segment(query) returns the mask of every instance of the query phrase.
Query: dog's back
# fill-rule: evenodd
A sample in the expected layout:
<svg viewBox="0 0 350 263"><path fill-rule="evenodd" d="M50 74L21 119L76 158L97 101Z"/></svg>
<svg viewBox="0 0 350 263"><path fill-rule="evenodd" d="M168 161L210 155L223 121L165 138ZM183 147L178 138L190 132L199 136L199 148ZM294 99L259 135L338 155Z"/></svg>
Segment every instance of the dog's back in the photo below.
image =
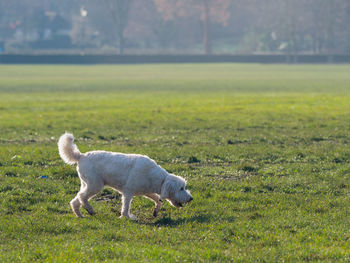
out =
<svg viewBox="0 0 350 263"><path fill-rule="evenodd" d="M156 164L156 162L146 156L137 154L127 154L115 152L101 151L93 151L82 154L78 163L78 171L81 176L85 177L84 180L92 180L97 177L103 180L104 184L112 187L118 190L121 190L132 181L134 186L140 183L143 184L142 188L152 180L156 173L166 173L166 171Z"/></svg>

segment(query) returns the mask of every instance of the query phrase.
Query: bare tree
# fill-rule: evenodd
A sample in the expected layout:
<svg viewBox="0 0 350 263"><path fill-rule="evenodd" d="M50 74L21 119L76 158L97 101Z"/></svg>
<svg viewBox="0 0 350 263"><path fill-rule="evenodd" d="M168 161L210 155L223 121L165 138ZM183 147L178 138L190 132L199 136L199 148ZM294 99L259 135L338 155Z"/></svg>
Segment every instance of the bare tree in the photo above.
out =
<svg viewBox="0 0 350 263"><path fill-rule="evenodd" d="M119 52L120 54L124 54L125 44L125 39L124 32L126 27L128 23L129 15L130 8L132 0L105 0L106 5L110 13L114 23L117 36L118 36L119 46Z"/></svg>
<svg viewBox="0 0 350 263"><path fill-rule="evenodd" d="M211 31L210 29L211 23L218 23L226 26L230 14L228 9L231 3L231 0L154 0L159 12L161 12L165 20L173 20L176 16L181 17L194 17L198 18L202 21L203 31L203 47L206 54L212 54L212 44Z"/></svg>

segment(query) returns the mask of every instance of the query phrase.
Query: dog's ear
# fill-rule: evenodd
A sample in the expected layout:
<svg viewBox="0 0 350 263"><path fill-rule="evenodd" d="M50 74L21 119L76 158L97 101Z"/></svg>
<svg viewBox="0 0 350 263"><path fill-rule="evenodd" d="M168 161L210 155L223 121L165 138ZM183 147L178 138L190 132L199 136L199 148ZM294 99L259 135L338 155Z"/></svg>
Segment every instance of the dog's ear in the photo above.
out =
<svg viewBox="0 0 350 263"><path fill-rule="evenodd" d="M167 199L174 190L174 183L170 178L166 178L161 188L160 198L163 199Z"/></svg>

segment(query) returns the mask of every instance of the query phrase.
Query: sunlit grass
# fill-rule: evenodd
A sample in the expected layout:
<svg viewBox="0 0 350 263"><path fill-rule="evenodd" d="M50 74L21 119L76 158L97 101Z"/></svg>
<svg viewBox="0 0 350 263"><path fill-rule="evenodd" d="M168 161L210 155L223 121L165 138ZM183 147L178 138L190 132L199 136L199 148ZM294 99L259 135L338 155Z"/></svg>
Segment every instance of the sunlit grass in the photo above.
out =
<svg viewBox="0 0 350 263"><path fill-rule="evenodd" d="M349 238L350 134L350 66L313 65L305 66L224 64L192 65L168 65L90 66L0 66L0 262L10 262L151 261L168 262L203 261L317 261L349 261ZM132 210L139 218L138 223L119 219L120 205L119 195L107 188L102 195L116 195L110 202L91 200L97 215L80 219L75 218L68 204L80 188L74 167L67 166L59 158L56 145L58 137L65 131L74 132L81 152L97 149L147 154L168 170L186 178L195 199L188 207L178 210L166 204L157 219L152 217L152 203L142 198L134 198Z"/></svg>

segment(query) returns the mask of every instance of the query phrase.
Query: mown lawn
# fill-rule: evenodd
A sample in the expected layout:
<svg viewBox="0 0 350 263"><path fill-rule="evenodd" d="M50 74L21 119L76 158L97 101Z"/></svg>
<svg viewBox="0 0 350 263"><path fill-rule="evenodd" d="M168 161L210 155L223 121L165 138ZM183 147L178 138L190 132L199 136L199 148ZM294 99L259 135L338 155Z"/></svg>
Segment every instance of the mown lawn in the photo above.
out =
<svg viewBox="0 0 350 263"><path fill-rule="evenodd" d="M255 65L233 64L169 65L78 66L0 66L0 262L211 262L350 261L350 65L312 65ZM157 219L152 217L153 203L139 196L133 200L132 212L140 218L138 222L118 218L121 204L120 196L109 188L90 201L97 213L79 220L70 210L69 203L79 189L79 181L74 167L65 165L58 155L57 140L64 131L73 132L81 152L97 149L146 154L166 169L187 179L194 201L182 209L176 209L165 203Z"/></svg>

